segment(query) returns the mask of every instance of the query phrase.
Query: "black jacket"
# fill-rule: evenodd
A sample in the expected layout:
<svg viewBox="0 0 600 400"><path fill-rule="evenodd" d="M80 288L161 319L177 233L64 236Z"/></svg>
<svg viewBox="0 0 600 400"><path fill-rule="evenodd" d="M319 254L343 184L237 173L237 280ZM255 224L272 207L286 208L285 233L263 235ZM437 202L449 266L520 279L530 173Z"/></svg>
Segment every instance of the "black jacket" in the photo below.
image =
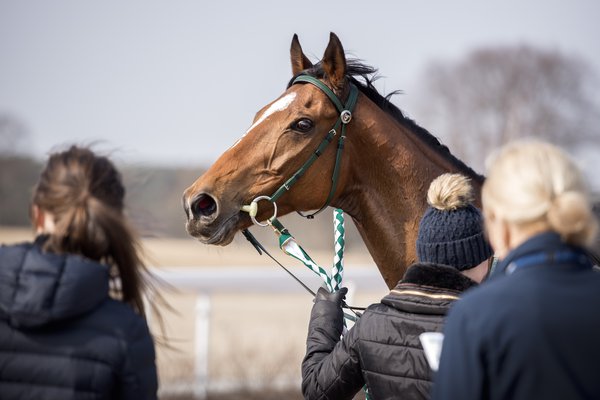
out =
<svg viewBox="0 0 600 400"><path fill-rule="evenodd" d="M402 281L379 303L370 306L341 340L343 318L341 309L329 301L317 301L312 310L307 342L307 352L302 364L302 389L306 399L351 399L366 383L372 400L393 399L427 399L430 390L431 373L419 340L419 335L424 332L441 331L445 314L453 301L457 299L460 293L476 284L453 268L434 264L417 264L410 267Z"/></svg>
<svg viewBox="0 0 600 400"><path fill-rule="evenodd" d="M440 364L433 393L434 399L600 399L600 381L598 373L600 358L600 274L594 271L583 250L562 243L559 236L553 233L545 233L532 238L514 250L503 260L487 282L466 294L450 311L445 328L445 336Z"/></svg>
<svg viewBox="0 0 600 400"><path fill-rule="evenodd" d="M145 320L134 312L131 307L108 297L109 281L108 268L104 265L73 255L64 256L42 252L39 246L31 243L0 247L0 396L1 400L22 399L155 399L157 388L154 347Z"/></svg>

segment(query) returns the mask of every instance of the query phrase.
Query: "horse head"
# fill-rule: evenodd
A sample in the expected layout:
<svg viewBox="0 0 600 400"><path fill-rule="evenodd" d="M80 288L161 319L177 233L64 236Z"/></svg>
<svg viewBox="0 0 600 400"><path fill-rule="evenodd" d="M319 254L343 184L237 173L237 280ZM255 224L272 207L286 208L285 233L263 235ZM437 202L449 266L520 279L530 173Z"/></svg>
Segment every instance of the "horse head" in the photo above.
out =
<svg viewBox="0 0 600 400"><path fill-rule="evenodd" d="M372 85L372 77L376 70L357 61L347 60L339 39L332 33L322 59L314 66L304 54L296 36L292 39L291 52L292 78L286 91L278 98L260 110L244 135L213 164L210 169L184 192L183 201L189 234L208 244L228 245L237 232L251 226L252 218L241 209L256 211L255 221L267 220L276 212L279 217L294 211L321 209L328 205L341 208L351 217L388 286L393 288L416 257L415 243L420 219L426 207L426 192L431 180L445 172L458 172L472 178L477 193L484 179L455 157L432 135L407 117ZM243 207L259 198L271 200L252 203L259 209Z"/></svg>
<svg viewBox="0 0 600 400"><path fill-rule="evenodd" d="M290 84L286 91L257 113L251 126L213 165L184 192L183 203L187 219L186 229L190 235L207 244L226 245L230 243L237 232L250 226L252 222L247 213L241 211L241 207L259 196L271 196L314 154L315 150L332 129L340 115L334 104L322 90L312 84ZM279 216L295 211L305 211L321 208L326 202L331 189L331 178L336 156L335 144L327 147L290 190L277 200L277 212ZM329 44L316 68L303 53L296 34L293 38L290 52L293 77L312 69L318 72L318 78L342 100L348 96L348 81L346 73L346 59L343 47L336 35L331 32ZM270 202L260 202L256 220L267 220L275 212ZM348 174L346 161L341 164L338 181L339 191L343 190ZM332 141L339 140L335 136Z"/></svg>

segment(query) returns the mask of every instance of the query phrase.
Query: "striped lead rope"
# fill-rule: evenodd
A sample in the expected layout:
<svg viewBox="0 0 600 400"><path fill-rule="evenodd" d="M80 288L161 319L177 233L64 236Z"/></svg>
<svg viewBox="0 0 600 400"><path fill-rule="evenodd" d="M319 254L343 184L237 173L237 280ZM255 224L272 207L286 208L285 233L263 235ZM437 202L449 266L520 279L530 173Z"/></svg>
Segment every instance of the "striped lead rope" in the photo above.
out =
<svg viewBox="0 0 600 400"><path fill-rule="evenodd" d="M345 232L344 215L342 209L334 209L333 215L334 217L334 248L335 252L333 266L329 274L324 268L317 264L299 244L295 238L277 221L270 221L279 234L279 246L284 253L298 260L321 278L330 292L336 291L340 289L343 277L343 261L345 242Z"/></svg>
<svg viewBox="0 0 600 400"><path fill-rule="evenodd" d="M326 287L330 292L334 292L340 289L342 285L343 273L343 261L345 245L345 223L343 210L339 209L334 209L333 213L334 225L334 248L335 252L334 257L333 266L330 273L324 268L315 262L302 247L286 228L275 218L269 220L270 224L278 234L279 238L279 246L284 253L298 260L322 279ZM344 313L345 321L345 326L347 320L355 322L358 318L354 315Z"/></svg>
<svg viewBox="0 0 600 400"><path fill-rule="evenodd" d="M321 277L329 291L332 292L339 290L342 285L343 273L344 269L343 262L345 246L345 223L343 210L337 208L333 210L334 234L334 257L333 266L330 274L323 268L316 263L297 242L296 240L282 224L275 218L270 220L272 226L279 235L279 245L284 253L300 261L307 267ZM357 317L344 312L344 334L346 333L347 321L357 322ZM366 385L363 388L366 400L370 400L371 396Z"/></svg>

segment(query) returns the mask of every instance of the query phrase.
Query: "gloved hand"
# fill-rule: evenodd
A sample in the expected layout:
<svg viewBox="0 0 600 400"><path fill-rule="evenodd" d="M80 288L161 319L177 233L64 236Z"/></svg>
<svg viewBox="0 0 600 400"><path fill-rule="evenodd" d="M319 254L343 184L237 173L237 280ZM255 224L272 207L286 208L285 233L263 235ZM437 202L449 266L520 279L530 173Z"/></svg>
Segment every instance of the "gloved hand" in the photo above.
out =
<svg viewBox="0 0 600 400"><path fill-rule="evenodd" d="M329 301L335 303L339 307L341 307L346 295L348 291L347 287L343 287L337 291L332 293L325 288L324 287L320 287L317 292L315 298L315 303L319 301Z"/></svg>

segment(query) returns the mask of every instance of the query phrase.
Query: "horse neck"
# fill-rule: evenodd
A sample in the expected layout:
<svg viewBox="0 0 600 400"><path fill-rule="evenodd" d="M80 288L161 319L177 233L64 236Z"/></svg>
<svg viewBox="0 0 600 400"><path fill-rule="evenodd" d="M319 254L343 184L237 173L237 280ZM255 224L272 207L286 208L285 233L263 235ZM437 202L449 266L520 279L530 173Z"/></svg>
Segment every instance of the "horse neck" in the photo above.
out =
<svg viewBox="0 0 600 400"><path fill-rule="evenodd" d="M416 259L416 240L420 220L426 208L426 195L430 182L436 177L445 172L460 172L470 176L474 173L470 170L462 171L456 164L426 143L407 127L401 124L363 97L367 103L358 108L353 123L357 124L348 132L346 144L350 162L347 180L343 191L334 204L350 215L388 287L393 288L403 276L405 271ZM478 179L473 182L475 187L479 185Z"/></svg>

